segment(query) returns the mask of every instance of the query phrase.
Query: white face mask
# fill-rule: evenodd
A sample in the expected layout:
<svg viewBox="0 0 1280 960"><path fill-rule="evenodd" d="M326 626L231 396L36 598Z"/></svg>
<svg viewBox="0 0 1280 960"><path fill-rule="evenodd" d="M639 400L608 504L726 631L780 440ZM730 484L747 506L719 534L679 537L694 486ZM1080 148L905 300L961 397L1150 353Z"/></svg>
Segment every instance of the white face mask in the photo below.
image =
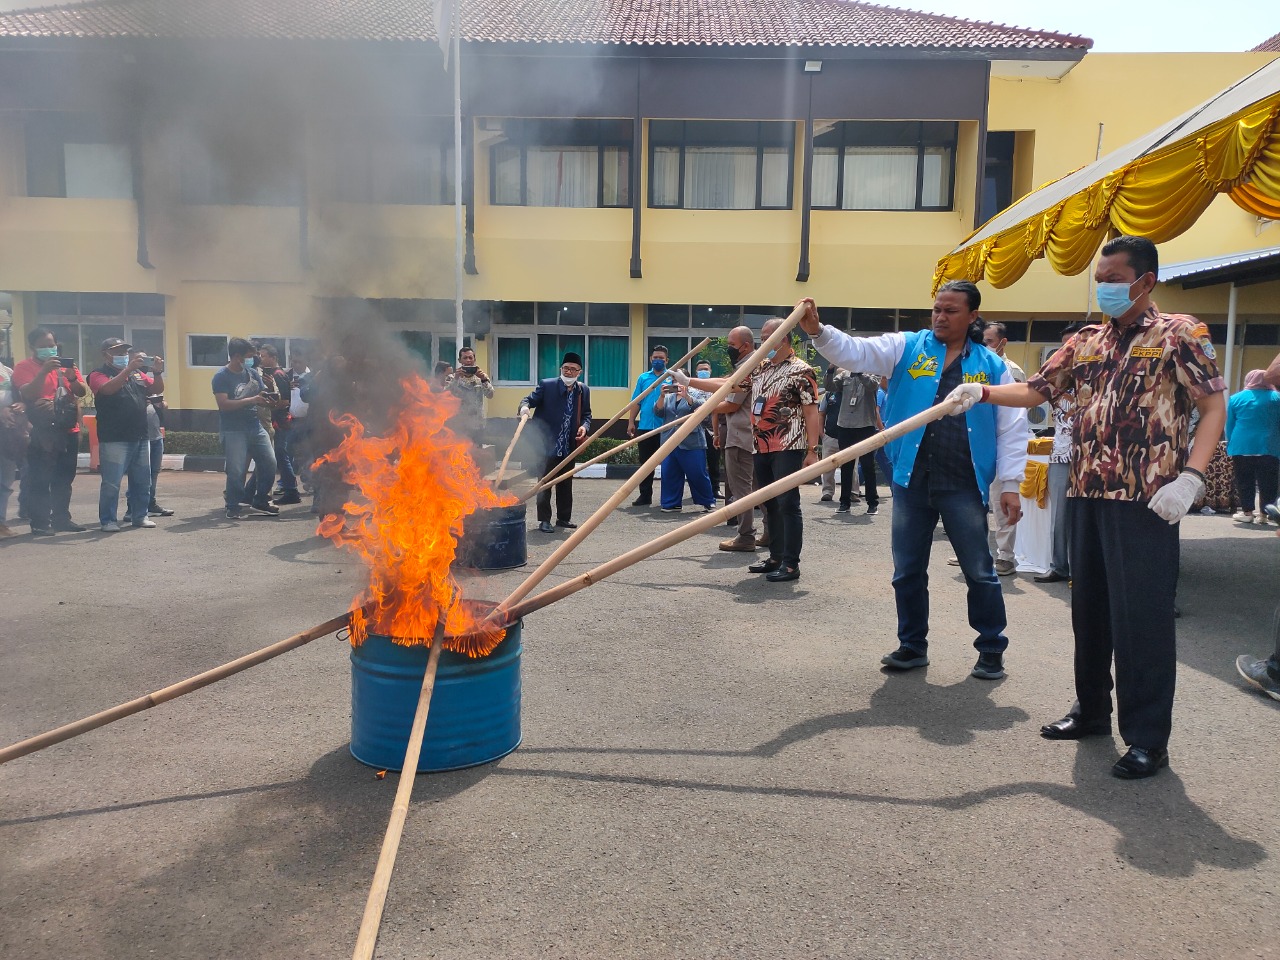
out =
<svg viewBox="0 0 1280 960"><path fill-rule="evenodd" d="M572 376L564 375L562 374L560 378L566 387L570 387L574 385L578 379L577 375Z"/></svg>

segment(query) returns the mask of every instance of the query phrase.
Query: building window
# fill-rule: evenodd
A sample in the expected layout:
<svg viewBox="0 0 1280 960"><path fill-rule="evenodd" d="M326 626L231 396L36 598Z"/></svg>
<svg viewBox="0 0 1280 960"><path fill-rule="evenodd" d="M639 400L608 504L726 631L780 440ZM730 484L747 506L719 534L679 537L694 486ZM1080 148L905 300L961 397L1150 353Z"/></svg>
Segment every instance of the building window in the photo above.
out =
<svg viewBox="0 0 1280 960"><path fill-rule="evenodd" d="M452 122L442 118L401 118L394 130L361 128L359 136L348 130L333 136L333 198L341 202L412 205L448 205L454 202L454 159Z"/></svg>
<svg viewBox="0 0 1280 960"><path fill-rule="evenodd" d="M100 366L102 341L109 337L121 337L151 355L164 355L164 296L155 294L128 294L104 292L60 292L48 291L35 294L35 311L38 323L53 331L63 356L73 357L82 369Z"/></svg>
<svg viewBox="0 0 1280 960"><path fill-rule="evenodd" d="M984 223L1011 205L1013 200L1015 142L1016 134L1011 131L988 132L986 141L985 166L982 189L980 220Z"/></svg>
<svg viewBox="0 0 1280 960"><path fill-rule="evenodd" d="M27 195L33 197L129 199L134 198L131 152L123 137L113 134L105 123L91 116L75 114L33 114L25 126L26 151Z"/></svg>
<svg viewBox="0 0 1280 960"><path fill-rule="evenodd" d="M228 346L229 338L224 335L188 335L188 361L190 367L223 367L228 361Z"/></svg>
<svg viewBox="0 0 1280 960"><path fill-rule="evenodd" d="M951 122L889 121L818 122L814 143L812 196L815 209L876 210L951 210L952 192L958 124Z"/></svg>
<svg viewBox="0 0 1280 960"><path fill-rule="evenodd" d="M288 130L280 129L274 138L262 134L245 157L237 157L236 144L222 145L217 152L204 143L187 142L179 152L181 163L179 171L180 195L185 204L202 205L298 206L302 201L304 190L300 166Z"/></svg>
<svg viewBox="0 0 1280 960"><path fill-rule="evenodd" d="M538 120L506 119L499 121L503 140L490 148L490 202L496 205L559 207L630 207L629 187L632 146L632 122L627 120Z"/></svg>
<svg viewBox="0 0 1280 960"><path fill-rule="evenodd" d="M795 125L787 122L651 120L649 125L650 153L650 206L662 208L708 209L789 209L792 205L794 139Z"/></svg>
<svg viewBox="0 0 1280 960"><path fill-rule="evenodd" d="M591 387L627 387L629 372L629 305L617 303L544 303L494 302L489 304L492 321L497 328L495 340L497 380L500 384L522 385L557 376L565 353L572 351L582 356L584 363L583 381Z"/></svg>
<svg viewBox="0 0 1280 960"><path fill-rule="evenodd" d="M248 339L259 347L270 345L276 349L282 367L290 364L295 354L304 357L309 361L315 359L315 352L320 342L311 338L293 337L278 335L251 335Z"/></svg>

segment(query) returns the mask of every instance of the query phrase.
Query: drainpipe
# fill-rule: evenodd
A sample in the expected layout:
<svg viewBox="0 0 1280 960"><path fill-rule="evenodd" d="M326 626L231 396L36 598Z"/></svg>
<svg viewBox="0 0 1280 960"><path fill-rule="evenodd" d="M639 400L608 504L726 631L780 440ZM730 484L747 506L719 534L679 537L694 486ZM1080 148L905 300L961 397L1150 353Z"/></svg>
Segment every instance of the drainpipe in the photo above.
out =
<svg viewBox="0 0 1280 960"><path fill-rule="evenodd" d="M813 74L808 74L808 101L804 128L801 219L800 230L800 245L798 270L796 278L797 282L807 282L810 277L810 250L812 190L813 140Z"/></svg>
<svg viewBox="0 0 1280 960"><path fill-rule="evenodd" d="M1229 286L1226 340L1224 362L1224 378L1226 383L1228 395L1232 392L1235 378L1234 355L1238 291L1234 281Z"/></svg>

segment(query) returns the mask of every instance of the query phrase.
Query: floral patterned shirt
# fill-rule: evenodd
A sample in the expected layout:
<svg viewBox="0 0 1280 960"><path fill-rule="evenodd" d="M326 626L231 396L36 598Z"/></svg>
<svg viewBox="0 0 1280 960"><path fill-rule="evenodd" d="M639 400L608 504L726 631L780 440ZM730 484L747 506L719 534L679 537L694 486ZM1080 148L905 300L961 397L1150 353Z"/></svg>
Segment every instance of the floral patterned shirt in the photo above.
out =
<svg viewBox="0 0 1280 960"><path fill-rule="evenodd" d="M781 363L761 363L751 375L750 380L755 453L768 453L807 449L809 445L803 407L818 403L818 388L815 374L809 365L793 355Z"/></svg>
<svg viewBox="0 0 1280 960"><path fill-rule="evenodd" d="M1075 396L1073 467L1068 495L1088 498L1145 501L1184 468L1189 450L1188 426L1196 400L1225 390L1207 327L1192 316L1160 314L1153 304L1146 314L1125 328L1112 320L1083 328L1047 361L1027 383L1051 401L1072 390Z"/></svg>

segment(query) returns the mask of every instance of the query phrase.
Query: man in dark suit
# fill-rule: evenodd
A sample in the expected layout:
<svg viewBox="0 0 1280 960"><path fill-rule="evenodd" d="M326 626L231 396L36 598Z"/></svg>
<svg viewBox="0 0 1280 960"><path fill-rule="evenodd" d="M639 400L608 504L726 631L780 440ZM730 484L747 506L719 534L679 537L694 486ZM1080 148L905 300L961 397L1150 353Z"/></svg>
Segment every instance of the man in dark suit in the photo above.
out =
<svg viewBox="0 0 1280 960"><path fill-rule="evenodd" d="M585 439L591 428L590 390L586 385L578 382L582 369L582 357L570 351L564 356L559 377L542 380L532 393L521 401L520 414L532 411L532 418L544 443L546 458L542 473L544 478ZM568 479L539 493L536 502L539 530L544 533L554 532L551 522L551 493L554 488L556 495L556 526L571 529L577 526L571 521L572 505L572 479Z"/></svg>

